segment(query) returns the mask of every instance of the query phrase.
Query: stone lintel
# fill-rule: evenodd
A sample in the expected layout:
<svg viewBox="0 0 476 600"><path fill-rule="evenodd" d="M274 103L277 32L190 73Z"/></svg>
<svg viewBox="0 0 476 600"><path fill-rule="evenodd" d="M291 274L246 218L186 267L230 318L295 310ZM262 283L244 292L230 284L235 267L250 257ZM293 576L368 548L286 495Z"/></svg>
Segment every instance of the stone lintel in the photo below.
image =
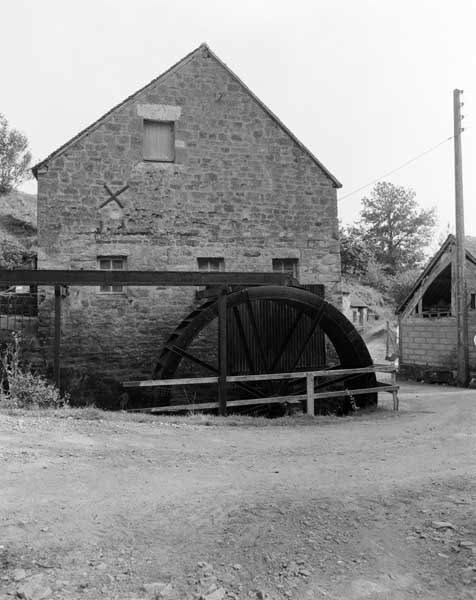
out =
<svg viewBox="0 0 476 600"><path fill-rule="evenodd" d="M175 121L179 120L181 113L181 107L179 106L156 104L137 104L137 115L145 119L160 121Z"/></svg>

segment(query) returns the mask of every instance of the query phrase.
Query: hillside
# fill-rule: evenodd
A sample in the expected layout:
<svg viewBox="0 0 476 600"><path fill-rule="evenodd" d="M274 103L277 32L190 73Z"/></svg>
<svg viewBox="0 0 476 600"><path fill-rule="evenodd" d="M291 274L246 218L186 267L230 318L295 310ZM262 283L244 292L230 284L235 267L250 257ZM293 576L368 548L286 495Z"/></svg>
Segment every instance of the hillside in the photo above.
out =
<svg viewBox="0 0 476 600"><path fill-rule="evenodd" d="M36 195L26 193L15 190L4 196L0 197L0 241L18 242L27 250L34 250L36 245L37 233L37 202Z"/></svg>
<svg viewBox="0 0 476 600"><path fill-rule="evenodd" d="M397 319L395 313L395 306L382 293L369 285L365 285L355 278L347 278L343 280L343 289L351 292L352 298L361 300L368 308L370 312L374 317L367 322L365 329L361 334L366 343L374 361L379 363L384 362L387 358L387 322L389 330L389 357L397 351L396 340Z"/></svg>

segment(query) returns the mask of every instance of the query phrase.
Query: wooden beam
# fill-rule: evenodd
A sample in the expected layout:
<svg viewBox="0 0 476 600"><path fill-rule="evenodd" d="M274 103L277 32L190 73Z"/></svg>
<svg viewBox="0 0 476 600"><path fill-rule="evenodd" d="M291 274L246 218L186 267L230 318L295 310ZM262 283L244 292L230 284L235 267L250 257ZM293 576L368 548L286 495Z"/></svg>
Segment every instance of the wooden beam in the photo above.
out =
<svg viewBox="0 0 476 600"><path fill-rule="evenodd" d="M301 394L290 396L275 396L263 398L240 400L234 400L227 403L228 408L243 406L250 406L264 404L284 403L291 404L298 404L307 399L307 394ZM127 412L146 412L155 413L185 411L219 409L219 402L209 402L207 403L185 404L181 405L134 409ZM354 395L361 395L367 393L387 391L392 393L398 391L399 386L386 385L376 388L367 388L363 389L349 390L349 394ZM347 396L345 389L341 391L314 394L315 398Z"/></svg>
<svg viewBox="0 0 476 600"><path fill-rule="evenodd" d="M253 285L287 285L293 281L288 274L272 272L189 272L167 271L133 271L79 270L0 270L0 284L19 285L67 285L88 286L111 285L164 286L215 286L238 285L242 286Z"/></svg>
<svg viewBox="0 0 476 600"><path fill-rule="evenodd" d="M218 299L218 353L219 371L218 386L219 414L222 416L226 416L227 408L227 299L226 290L224 287L220 292Z"/></svg>
<svg viewBox="0 0 476 600"><path fill-rule="evenodd" d="M348 375L357 375L365 373L383 372L390 373L395 373L396 367L392 365L373 365L373 366L351 369L326 370L303 372L248 375L243 375L227 376L227 383L237 383L251 381L260 381L305 378L311 373L314 377ZM134 381L127 381L122 383L123 387L129 388L142 387L162 387L167 386L218 383L218 377L196 377L173 379L150 380Z"/></svg>
<svg viewBox="0 0 476 600"><path fill-rule="evenodd" d="M54 292L55 293L54 328L54 361L53 368L55 385L59 390L60 386L60 372L61 368L60 361L61 329L61 305L62 299L60 286L56 284Z"/></svg>
<svg viewBox="0 0 476 600"><path fill-rule="evenodd" d="M398 391L399 386L387 385L382 385L375 387L369 388L353 389L318 393L314 396L316 399L337 397L344 396L351 396L360 395L368 393L377 393L385 391L389 392Z"/></svg>
<svg viewBox="0 0 476 600"><path fill-rule="evenodd" d="M391 365L371 365L373 366L350 369L322 370L311 371L268 374L228 376L227 381L230 383L234 383L242 381L252 381L305 378L307 373L311 373L315 376L322 377L332 377L342 375L355 375L367 373L382 372L386 372L390 373L395 371L395 366Z"/></svg>
<svg viewBox="0 0 476 600"><path fill-rule="evenodd" d="M125 388L157 387L164 387L176 385L205 384L218 383L218 377L199 377L195 378L191 378L173 379L169 380L165 379L159 380L130 381L123 382L122 385Z"/></svg>
<svg viewBox="0 0 476 600"><path fill-rule="evenodd" d="M234 400L227 403L228 408L242 406L250 406L262 404L287 403L288 404L300 404L302 400L306 400L306 395L298 395L292 396L273 397L242 400ZM182 405L157 407L133 410L129 412L144 412L157 413L166 412L187 411L202 410L219 409L219 402L210 402L208 403L186 404Z"/></svg>

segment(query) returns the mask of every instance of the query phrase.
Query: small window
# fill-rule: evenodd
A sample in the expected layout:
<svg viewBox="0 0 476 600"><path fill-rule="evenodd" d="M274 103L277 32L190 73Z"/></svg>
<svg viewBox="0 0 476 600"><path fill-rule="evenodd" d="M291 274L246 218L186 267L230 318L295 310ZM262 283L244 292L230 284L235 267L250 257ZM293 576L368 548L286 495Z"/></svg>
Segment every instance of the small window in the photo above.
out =
<svg viewBox="0 0 476 600"><path fill-rule="evenodd" d="M298 259L292 258L285 258L279 259L277 258L272 260L272 267L274 272L288 273L292 275L294 278L298 279Z"/></svg>
<svg viewBox="0 0 476 600"><path fill-rule="evenodd" d="M106 256L102 257L98 257L98 265L100 270L124 270L126 267L126 258L118 256ZM112 294L121 293L125 290L122 285L101 285L98 290L102 293L107 293Z"/></svg>
<svg viewBox="0 0 476 600"><path fill-rule="evenodd" d="M476 309L476 293L471 293L470 296L470 308L472 309Z"/></svg>
<svg viewBox="0 0 476 600"><path fill-rule="evenodd" d="M175 158L175 147L174 122L162 122L158 121L144 120L143 156L144 160L163 162L173 162Z"/></svg>
<svg viewBox="0 0 476 600"><path fill-rule="evenodd" d="M199 257L197 259L198 265L198 269L201 271L213 272L220 271L225 271L224 258L220 257Z"/></svg>

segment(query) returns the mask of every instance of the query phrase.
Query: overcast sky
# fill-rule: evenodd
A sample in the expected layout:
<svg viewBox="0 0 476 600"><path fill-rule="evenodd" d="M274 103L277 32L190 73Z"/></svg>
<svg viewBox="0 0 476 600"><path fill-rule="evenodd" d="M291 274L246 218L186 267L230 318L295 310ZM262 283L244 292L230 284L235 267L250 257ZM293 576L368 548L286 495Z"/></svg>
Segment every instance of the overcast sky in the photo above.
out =
<svg viewBox="0 0 476 600"><path fill-rule="evenodd" d="M339 192L339 216L345 224L357 219L361 198L370 191L370 187L348 197L342 197L379 178L414 189L421 206L437 206L441 234L454 224L454 180L453 141L449 141L391 176L381 176L453 135L453 88L463 89L464 112L463 157L466 233L476 235L476 0L133 0L2 0L0 52L1 61L0 110L12 125L28 135L35 162L45 157L87 125L204 42L259 96L344 185ZM32 181L22 188L32 192L37 189Z"/></svg>

